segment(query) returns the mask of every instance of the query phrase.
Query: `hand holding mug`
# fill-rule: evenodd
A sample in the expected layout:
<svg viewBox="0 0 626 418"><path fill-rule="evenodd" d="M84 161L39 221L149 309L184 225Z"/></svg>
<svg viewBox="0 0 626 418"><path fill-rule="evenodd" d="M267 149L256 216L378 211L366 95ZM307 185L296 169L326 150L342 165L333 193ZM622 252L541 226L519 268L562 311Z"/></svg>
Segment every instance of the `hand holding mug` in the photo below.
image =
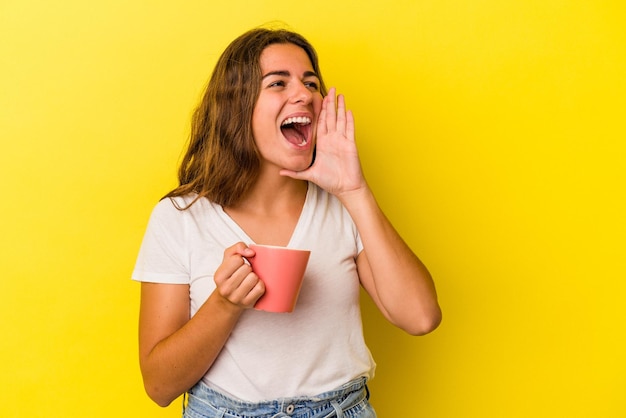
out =
<svg viewBox="0 0 626 418"><path fill-rule="evenodd" d="M214 278L219 294L225 299L232 304L242 308L252 308L257 301L265 292L265 285L253 271L251 267L246 261L246 257L252 257L256 254L252 249L248 248L242 241L224 250L224 257L222 263L215 273Z"/></svg>

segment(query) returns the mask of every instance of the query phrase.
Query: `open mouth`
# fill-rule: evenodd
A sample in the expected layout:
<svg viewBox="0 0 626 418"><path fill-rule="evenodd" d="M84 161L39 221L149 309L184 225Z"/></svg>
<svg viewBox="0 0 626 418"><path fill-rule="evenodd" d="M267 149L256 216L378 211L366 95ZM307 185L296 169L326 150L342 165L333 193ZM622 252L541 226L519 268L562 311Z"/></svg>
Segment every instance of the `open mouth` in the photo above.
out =
<svg viewBox="0 0 626 418"><path fill-rule="evenodd" d="M309 141L311 133L311 118L304 116L299 117L290 117L283 121L281 125L281 130L287 141L297 146L302 147L306 146Z"/></svg>

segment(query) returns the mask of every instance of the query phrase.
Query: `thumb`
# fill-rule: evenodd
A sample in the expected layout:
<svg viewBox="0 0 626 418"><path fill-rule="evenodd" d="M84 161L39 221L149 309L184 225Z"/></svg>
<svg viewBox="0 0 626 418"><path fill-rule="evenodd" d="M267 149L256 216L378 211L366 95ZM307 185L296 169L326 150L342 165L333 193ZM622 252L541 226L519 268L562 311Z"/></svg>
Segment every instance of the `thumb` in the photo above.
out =
<svg viewBox="0 0 626 418"><path fill-rule="evenodd" d="M303 171L296 171L284 169L281 169L279 173L280 175L293 178L299 180L309 180L309 178L308 173L309 169L307 169Z"/></svg>

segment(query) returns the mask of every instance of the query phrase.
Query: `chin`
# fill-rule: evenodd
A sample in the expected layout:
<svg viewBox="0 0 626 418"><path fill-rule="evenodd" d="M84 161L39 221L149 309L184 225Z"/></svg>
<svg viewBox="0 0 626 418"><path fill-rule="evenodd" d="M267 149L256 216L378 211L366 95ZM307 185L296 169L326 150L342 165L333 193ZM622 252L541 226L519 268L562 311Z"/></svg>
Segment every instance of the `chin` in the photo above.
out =
<svg viewBox="0 0 626 418"><path fill-rule="evenodd" d="M311 163L302 163L300 164L295 164L291 165L292 166L286 169L297 172L305 171L307 169L311 166Z"/></svg>
<svg viewBox="0 0 626 418"><path fill-rule="evenodd" d="M306 158L308 159L303 159L296 161L293 160L289 162L283 166L284 169L299 172L303 171L309 168L312 164L312 158Z"/></svg>

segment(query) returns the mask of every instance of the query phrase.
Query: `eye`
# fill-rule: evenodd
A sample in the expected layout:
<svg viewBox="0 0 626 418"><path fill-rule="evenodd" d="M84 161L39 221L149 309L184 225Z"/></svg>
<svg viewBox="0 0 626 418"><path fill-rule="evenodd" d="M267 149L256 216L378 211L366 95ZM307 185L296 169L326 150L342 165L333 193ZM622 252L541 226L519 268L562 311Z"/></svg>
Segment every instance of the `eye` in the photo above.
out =
<svg viewBox="0 0 626 418"><path fill-rule="evenodd" d="M304 83L306 87L310 89L312 91L318 91L319 89L319 84L315 81L305 81Z"/></svg>
<svg viewBox="0 0 626 418"><path fill-rule="evenodd" d="M274 81L269 84L268 85L269 88L276 87L285 87L285 82L281 80L276 80L278 81Z"/></svg>

